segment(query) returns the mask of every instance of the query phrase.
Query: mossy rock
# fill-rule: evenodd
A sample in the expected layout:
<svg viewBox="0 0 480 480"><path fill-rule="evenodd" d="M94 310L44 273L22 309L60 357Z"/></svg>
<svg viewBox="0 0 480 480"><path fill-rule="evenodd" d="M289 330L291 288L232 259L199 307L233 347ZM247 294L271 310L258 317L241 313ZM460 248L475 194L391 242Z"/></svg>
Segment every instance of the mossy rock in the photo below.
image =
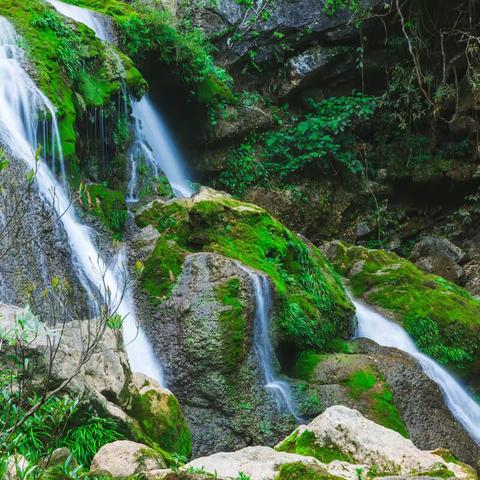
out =
<svg viewBox="0 0 480 480"><path fill-rule="evenodd" d="M0 6L0 15L11 21L22 39L22 46L25 50L27 58L32 66L34 79L43 92L56 107L64 155L70 162L71 171L76 166L74 157L77 150L77 129L79 121L85 121L84 114L88 107L103 107L109 105L116 106L116 98L121 90L119 74L112 58L111 47L106 48L104 44L94 36L91 30L81 24L76 24L57 13L55 9L42 0L17 0L12 2L3 2ZM146 90L146 82L128 57L122 55L126 76L127 85L137 97Z"/></svg>
<svg viewBox="0 0 480 480"><path fill-rule="evenodd" d="M178 401L170 391L161 387L154 381L144 375L137 373L133 375L129 405L124 409L135 421L133 428L133 434L136 441L144 443L158 450L166 452L170 455L165 455L167 459L172 455L189 458L192 452L192 438L189 428Z"/></svg>
<svg viewBox="0 0 480 480"><path fill-rule="evenodd" d="M279 474L275 478L275 480L339 480L343 477L338 477L329 473L324 469L319 466L313 465L307 465L300 462L294 462L296 463L285 464L280 467Z"/></svg>
<svg viewBox="0 0 480 480"><path fill-rule="evenodd" d="M112 190L100 184L88 184L82 192L81 199L85 209L99 218L102 222L112 233L115 239L120 240L122 237L128 215L128 210L124 194L118 191Z"/></svg>
<svg viewBox="0 0 480 480"><path fill-rule="evenodd" d="M250 268L268 274L276 291L274 322L280 341L285 341L299 350L310 348L324 349L332 340L339 338L349 338L353 332L353 307L346 294L340 279L323 255L312 245L306 243L259 207L238 201L228 196L209 189L204 189L192 199L178 199L166 202L155 201L140 210L136 219L141 228L151 225L160 233L154 252L146 259L141 281L152 303L161 303L169 296L181 271L184 258L190 253L203 252L213 252L240 262Z"/></svg>
<svg viewBox="0 0 480 480"><path fill-rule="evenodd" d="M303 352L298 358L294 367L294 375L309 383L308 387L300 394L301 400L300 404L306 410L301 413L308 416L321 413L321 409L336 404L341 404L358 410L365 416L378 424L395 431L408 439L409 433L404 421L395 403L393 394L382 373L376 364L377 359L370 355L349 353L318 354L314 352ZM312 395L317 399L317 409L310 412Z"/></svg>
<svg viewBox="0 0 480 480"><path fill-rule="evenodd" d="M480 367L480 301L464 289L438 276L424 273L413 264L391 252L376 250L334 242L327 248L329 257L340 273L349 278L353 294L364 299L370 304L389 311L396 320L400 322L423 352L441 362L458 368L472 378L478 375Z"/></svg>
<svg viewBox="0 0 480 480"><path fill-rule="evenodd" d="M324 463L329 463L336 460L351 463L355 463L352 457L342 452L335 446L320 446L316 444L316 438L313 432L306 430L299 435L297 431L288 437L276 447L276 450L282 452L292 453L305 456L311 456Z"/></svg>

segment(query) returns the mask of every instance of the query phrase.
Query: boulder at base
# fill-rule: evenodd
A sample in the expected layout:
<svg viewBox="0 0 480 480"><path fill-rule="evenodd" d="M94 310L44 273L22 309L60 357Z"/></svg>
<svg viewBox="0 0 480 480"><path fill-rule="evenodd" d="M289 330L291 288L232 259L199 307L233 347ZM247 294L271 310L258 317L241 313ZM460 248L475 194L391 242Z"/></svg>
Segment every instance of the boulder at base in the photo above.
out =
<svg viewBox="0 0 480 480"><path fill-rule="evenodd" d="M102 447L97 453L92 461L91 472L100 475L108 474L115 478L123 478L166 467L165 463L161 455L154 450L144 445L129 441L116 441Z"/></svg>
<svg viewBox="0 0 480 480"><path fill-rule="evenodd" d="M447 462L441 456L418 449L411 440L405 438L398 433L377 424L367 419L357 411L341 406L336 406L329 408L309 424L301 426L295 430L293 434L275 448L279 451L298 453L313 456L318 459L328 463L336 460L364 466L363 469L378 476L399 475L417 475L465 478L477 478L473 469L457 462Z"/></svg>

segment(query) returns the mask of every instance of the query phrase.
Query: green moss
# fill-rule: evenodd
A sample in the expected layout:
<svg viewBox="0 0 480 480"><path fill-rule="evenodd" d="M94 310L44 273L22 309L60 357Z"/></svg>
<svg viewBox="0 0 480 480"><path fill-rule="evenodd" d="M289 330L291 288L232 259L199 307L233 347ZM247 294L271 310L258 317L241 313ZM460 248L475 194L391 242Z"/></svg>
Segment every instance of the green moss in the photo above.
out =
<svg viewBox="0 0 480 480"><path fill-rule="evenodd" d="M275 480L338 480L342 477L337 477L329 473L325 470L318 466L306 465L300 462L288 464L282 465L278 474L275 478Z"/></svg>
<svg viewBox="0 0 480 480"><path fill-rule="evenodd" d="M91 184L86 187L82 197L84 207L99 218L112 231L114 238L121 240L126 222L128 216L128 212L124 194L120 192L111 190L99 184Z"/></svg>
<svg viewBox="0 0 480 480"><path fill-rule="evenodd" d="M307 382L311 380L317 366L322 360L323 356L319 354L312 351L307 351L301 353L298 358L294 367L294 376L297 378L307 381Z"/></svg>
<svg viewBox="0 0 480 480"><path fill-rule="evenodd" d="M329 463L336 460L354 463L353 458L348 454L343 453L335 445L318 446L316 443L316 438L313 432L306 430L298 436L298 432L295 432L286 439L279 445L276 448L277 451L292 453L299 454L297 455L311 456L324 463Z"/></svg>
<svg viewBox="0 0 480 480"><path fill-rule="evenodd" d="M81 171L82 164L77 156L81 154L82 161L85 156L78 134L89 122L89 113L92 108L117 108L117 98L121 91L120 72L113 47L107 47L84 25L75 23L57 13L55 9L42 0L14 0L0 4L0 14L12 22L22 40L21 44L32 67L34 80L43 92L52 102L56 109L63 151L67 164L67 172L72 183L76 187L84 176ZM129 58L121 54L126 74L126 83L134 95L140 95L145 89L146 83ZM108 131L107 136L112 132Z"/></svg>
<svg viewBox="0 0 480 480"><path fill-rule="evenodd" d="M234 371L240 366L246 352L247 328L247 322L245 317L243 305L239 298L240 290L240 282L238 278L234 278L229 280L222 285L216 288L215 292L218 300L226 307L220 314L220 322L222 327L224 340L222 343L224 350L223 354L225 367L230 371Z"/></svg>
<svg viewBox="0 0 480 480"><path fill-rule="evenodd" d="M141 441L153 448L162 452L166 452L189 458L192 451L192 437L186 420L181 410L178 400L172 395L160 394L153 389L133 396L128 412L138 423L139 427L136 431L136 440Z"/></svg>
<svg viewBox="0 0 480 480"><path fill-rule="evenodd" d="M422 351L443 363L462 368L470 369L475 361L480 358L480 301L465 290L438 276L426 274L410 262L399 257L394 253L339 244L333 263L346 277L354 265L358 263L362 268L350 278L354 296L364 297L369 303L390 311L403 325Z"/></svg>
<svg viewBox="0 0 480 480"><path fill-rule="evenodd" d="M156 202L138 216L137 221L141 227L151 224L157 228L164 240L173 242L186 253L204 251L215 252L238 261L251 268L265 273L271 278L276 292L274 317L279 329L281 338L294 344L299 350L312 348L319 349L325 348L329 342L340 337L347 338L351 335L353 308L345 293L339 278L318 250L305 244L294 234L260 208L219 195L215 195L210 199L182 199L164 203Z"/></svg>
<svg viewBox="0 0 480 480"><path fill-rule="evenodd" d="M396 431L406 438L409 438L409 434L405 424L394 402L393 395L390 389L378 372L370 368L367 368L353 373L346 383L350 391L350 395L354 400L365 402L369 418L381 425L392 430Z"/></svg>
<svg viewBox="0 0 480 480"><path fill-rule="evenodd" d="M350 394L352 398L357 399L364 393L373 388L376 382L376 377L372 370L366 369L353 373L347 383L350 390Z"/></svg>
<svg viewBox="0 0 480 480"><path fill-rule="evenodd" d="M181 272L185 254L184 250L170 240L163 238L158 239L154 250L145 262L141 280L143 286L148 293L152 301L156 303L165 300L170 294L177 279Z"/></svg>

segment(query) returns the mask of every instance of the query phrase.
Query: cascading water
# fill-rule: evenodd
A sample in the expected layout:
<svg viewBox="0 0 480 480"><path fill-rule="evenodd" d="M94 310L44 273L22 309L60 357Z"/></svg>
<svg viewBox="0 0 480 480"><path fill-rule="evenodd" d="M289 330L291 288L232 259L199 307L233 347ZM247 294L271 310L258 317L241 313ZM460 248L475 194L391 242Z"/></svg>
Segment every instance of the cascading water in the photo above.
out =
<svg viewBox="0 0 480 480"><path fill-rule="evenodd" d="M167 178L175 195L179 197L191 197L194 192L185 174L184 163L163 120L158 112L154 107L148 96L144 96L139 102L133 101L132 106L133 115L135 120L135 129L136 137L146 158L156 174L163 171Z"/></svg>
<svg viewBox="0 0 480 480"><path fill-rule="evenodd" d="M144 157L156 176L162 171L167 178L175 195L179 197L191 197L194 192L187 177L183 160L160 114L155 108L150 98L146 95L139 101L131 99L132 110L134 121L135 140L130 153L130 178L128 184L127 198L129 202L137 202L138 166L138 159ZM96 13L90 10L67 4L58 0L47 0L58 12L76 21L84 24L93 30L97 37L105 42L113 43L114 39L106 25Z"/></svg>
<svg viewBox="0 0 480 480"><path fill-rule="evenodd" d="M63 158L55 111L51 103L38 88L23 68L23 53L18 46L18 38L12 25L4 18L0 16L0 141L10 149L13 156L23 161L28 168L37 171L36 179L40 196L56 213L65 231L74 257L73 262L80 280L90 290L94 289L101 294L105 302L109 302L124 319L124 329L126 348L133 370L147 374L162 383L163 377L161 368L156 360L151 347L141 329L137 332L135 312L130 291L122 286L116 270L108 267L95 247L91 237L91 230L79 222L63 185L56 178L43 159L36 163L36 152L38 144L39 119L48 115L51 126L52 153L57 150L62 172L63 170ZM125 262L124 256L118 261Z"/></svg>
<svg viewBox="0 0 480 480"><path fill-rule="evenodd" d="M282 380L275 374L274 369L275 354L270 339L270 321L272 304L271 299L272 298L269 280L266 276L252 271L240 264L238 264L240 268L248 274L251 281L255 298L254 341L255 350L263 373L266 389L271 392L275 399L279 410L290 413L298 420L300 419L297 413L294 399L292 397L290 386L287 382Z"/></svg>
<svg viewBox="0 0 480 480"><path fill-rule="evenodd" d="M417 359L426 375L434 381L440 387L447 405L455 418L463 425L465 429L476 442L480 444L480 406L467 392L453 376L432 359L420 352L413 341L402 327L357 301L352 299L356 309L358 324L358 337L368 338L383 346L394 347L407 353Z"/></svg>

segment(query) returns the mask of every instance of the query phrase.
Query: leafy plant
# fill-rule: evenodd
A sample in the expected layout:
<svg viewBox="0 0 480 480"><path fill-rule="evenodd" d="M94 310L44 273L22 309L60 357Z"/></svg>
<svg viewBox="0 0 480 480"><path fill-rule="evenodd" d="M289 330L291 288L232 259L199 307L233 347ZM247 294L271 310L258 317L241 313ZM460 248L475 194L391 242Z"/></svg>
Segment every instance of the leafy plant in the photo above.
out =
<svg viewBox="0 0 480 480"><path fill-rule="evenodd" d="M79 463L87 467L89 466L94 456L101 447L107 444L123 438L123 436L118 432L118 428L116 424L113 420L94 416L87 420L85 424L78 426L67 431L66 436L58 443L62 446L68 447Z"/></svg>

